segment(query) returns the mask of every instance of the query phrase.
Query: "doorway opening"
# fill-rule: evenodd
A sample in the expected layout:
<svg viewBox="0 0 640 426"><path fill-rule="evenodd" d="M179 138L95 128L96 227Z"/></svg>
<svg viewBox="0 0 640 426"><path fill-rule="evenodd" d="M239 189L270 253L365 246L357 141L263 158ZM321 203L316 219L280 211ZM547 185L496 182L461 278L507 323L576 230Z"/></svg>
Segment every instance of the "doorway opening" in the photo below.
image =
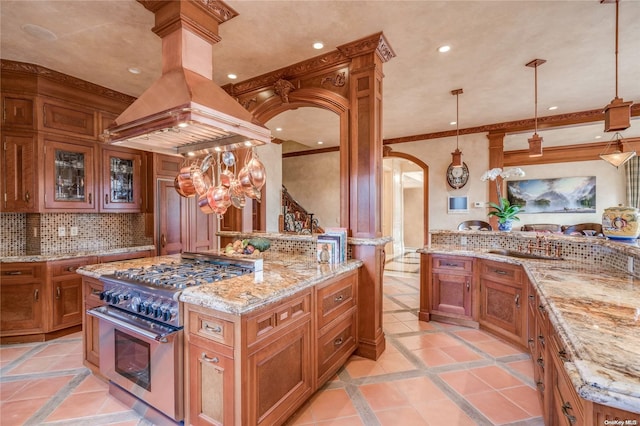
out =
<svg viewBox="0 0 640 426"><path fill-rule="evenodd" d="M394 240L385 246L385 271L419 274L420 255L415 251L426 244L428 221L426 206L427 202L426 178L428 174L425 164L416 159L397 153L390 152L383 158L382 223L383 235L390 235Z"/></svg>

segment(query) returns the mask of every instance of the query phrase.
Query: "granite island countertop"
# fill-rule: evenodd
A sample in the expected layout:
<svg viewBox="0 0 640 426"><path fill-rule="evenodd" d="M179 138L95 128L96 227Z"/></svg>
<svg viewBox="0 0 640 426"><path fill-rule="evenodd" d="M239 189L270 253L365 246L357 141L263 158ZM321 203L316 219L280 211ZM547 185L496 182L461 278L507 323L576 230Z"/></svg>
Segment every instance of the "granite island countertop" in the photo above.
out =
<svg viewBox="0 0 640 426"><path fill-rule="evenodd" d="M640 279L619 270L573 260L549 260L525 259L493 254L484 249L467 250L459 247L433 245L417 251L425 253L475 257L521 265L538 292L541 302L549 313L549 318L569 355L571 361L563 363L579 395L585 399L640 414Z"/></svg>
<svg viewBox="0 0 640 426"><path fill-rule="evenodd" d="M186 289L179 296L180 301L236 315L244 314L278 301L302 290L347 272L358 269L363 263L357 259L338 264L319 264L314 260L307 257L287 255L288 256L270 256L264 259L263 271ZM77 273L95 278L111 274L117 270L147 266L160 263L178 263L181 255L174 255L162 256L85 266L78 269Z"/></svg>

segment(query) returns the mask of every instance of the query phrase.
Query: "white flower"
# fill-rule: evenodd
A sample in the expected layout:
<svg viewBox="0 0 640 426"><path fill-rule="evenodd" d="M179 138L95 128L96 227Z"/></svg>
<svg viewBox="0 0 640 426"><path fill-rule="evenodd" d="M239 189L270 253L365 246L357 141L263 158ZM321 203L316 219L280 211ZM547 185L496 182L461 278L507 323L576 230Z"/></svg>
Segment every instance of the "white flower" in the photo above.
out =
<svg viewBox="0 0 640 426"><path fill-rule="evenodd" d="M521 177L525 176L525 175L524 171L520 168L509 168L511 169L506 169L500 173L500 177L501 177L506 180L507 178L516 177ZM495 170L497 169L492 169Z"/></svg>
<svg viewBox="0 0 640 426"><path fill-rule="evenodd" d="M501 176L502 169L500 168L495 168L490 170L489 170L482 175L481 180L484 181L490 180L493 181L499 176Z"/></svg>

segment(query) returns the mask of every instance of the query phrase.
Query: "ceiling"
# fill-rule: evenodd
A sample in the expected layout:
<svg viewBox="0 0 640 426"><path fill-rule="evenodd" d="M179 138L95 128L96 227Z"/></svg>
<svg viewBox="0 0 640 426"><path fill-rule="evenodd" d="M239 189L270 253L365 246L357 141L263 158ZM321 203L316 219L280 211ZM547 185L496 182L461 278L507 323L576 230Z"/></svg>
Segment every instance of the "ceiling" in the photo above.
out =
<svg viewBox="0 0 640 426"><path fill-rule="evenodd" d="M220 27L221 42L214 46L214 81L221 85L232 83L226 74L235 73L240 81L328 52L340 45L382 31L397 56L384 64L383 138L394 138L455 129L456 99L450 92L460 87L465 91L459 97L460 129L534 117L534 69L524 65L536 57L548 61L538 68L538 117L602 108L615 96L615 5L592 0L563 1L525 0L501 1L353 1L349 0L247 1L226 2L240 14ZM161 40L151 31L154 15L134 0L103 1L95 0L1 0L1 58L33 63L138 97L161 73ZM640 101L640 1L624 0L620 1L618 95L626 101ZM337 118L330 113L318 115L301 110L284 113L267 123L277 138L296 141L313 148L337 144ZM604 133L602 123L542 135L546 144L592 143L598 134L606 141L613 137ZM506 143L516 148L526 148L527 134L508 136ZM640 120L635 120L622 136L640 136ZM442 55L436 49L447 43L452 51ZM326 45L320 52L310 46L318 40ZM34 29L29 24L48 29L51 34ZM142 71L136 75L127 72L131 66Z"/></svg>

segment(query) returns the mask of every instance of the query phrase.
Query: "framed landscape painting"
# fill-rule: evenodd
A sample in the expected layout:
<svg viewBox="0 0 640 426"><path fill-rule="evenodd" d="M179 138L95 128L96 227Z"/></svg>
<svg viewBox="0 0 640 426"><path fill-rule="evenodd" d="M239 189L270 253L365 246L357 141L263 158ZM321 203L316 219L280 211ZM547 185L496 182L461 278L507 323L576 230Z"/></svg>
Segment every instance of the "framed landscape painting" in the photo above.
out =
<svg viewBox="0 0 640 426"><path fill-rule="evenodd" d="M507 196L510 203L520 205L523 213L596 213L596 177L591 175L586 177L570 177L543 179L535 179L515 181L507 181Z"/></svg>

